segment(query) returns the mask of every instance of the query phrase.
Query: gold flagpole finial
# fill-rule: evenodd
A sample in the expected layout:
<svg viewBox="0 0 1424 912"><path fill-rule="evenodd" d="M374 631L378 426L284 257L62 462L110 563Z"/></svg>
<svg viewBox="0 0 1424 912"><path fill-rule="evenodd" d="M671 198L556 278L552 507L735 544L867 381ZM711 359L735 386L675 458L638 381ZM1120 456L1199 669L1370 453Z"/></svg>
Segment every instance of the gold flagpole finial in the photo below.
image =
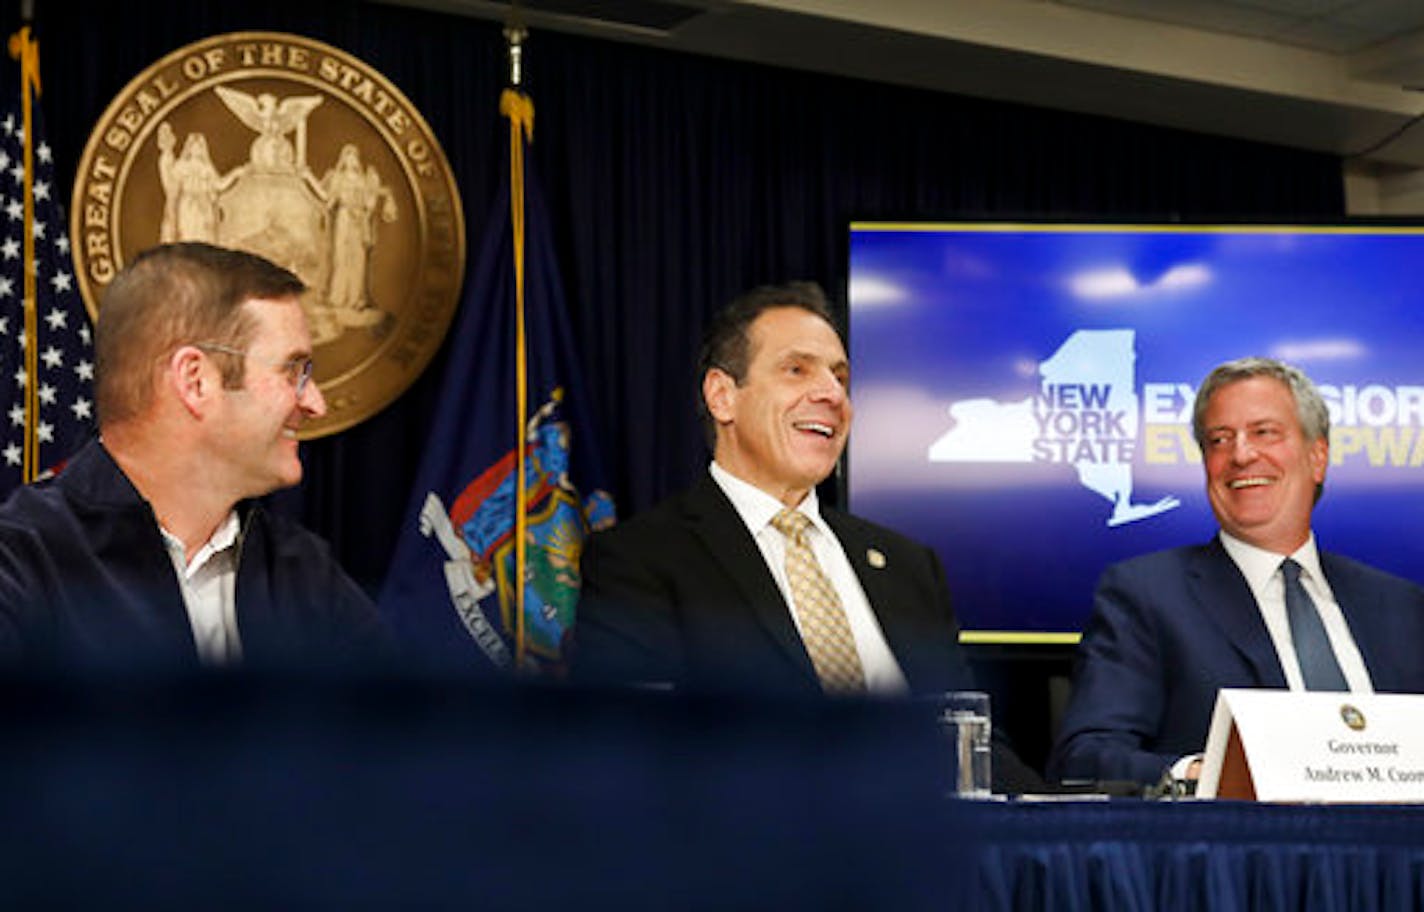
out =
<svg viewBox="0 0 1424 912"><path fill-rule="evenodd" d="M39 61L39 49L37 40L33 38L31 27L27 24L9 37L8 47L10 56L20 62L22 86L27 89L32 86L35 94L40 94Z"/></svg>
<svg viewBox="0 0 1424 912"><path fill-rule="evenodd" d="M524 45L529 35L517 2L512 5L503 30L508 58L508 85L500 95L500 112L510 120L523 134L525 141L532 141L533 119L534 112L532 100L524 92L522 86L524 65L523 61Z"/></svg>

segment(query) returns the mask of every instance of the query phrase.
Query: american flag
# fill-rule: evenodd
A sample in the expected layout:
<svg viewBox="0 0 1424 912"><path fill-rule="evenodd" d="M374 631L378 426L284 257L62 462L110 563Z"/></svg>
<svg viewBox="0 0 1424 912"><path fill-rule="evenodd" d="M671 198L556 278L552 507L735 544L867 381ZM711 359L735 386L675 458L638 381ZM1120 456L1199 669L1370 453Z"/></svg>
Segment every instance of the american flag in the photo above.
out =
<svg viewBox="0 0 1424 912"><path fill-rule="evenodd" d="M92 328L75 281L66 222L53 176L53 152L44 140L38 105L32 108L33 221L26 226L24 196L26 180L20 66L5 67L8 78L0 82L0 231L0 409L0 499L26 480L23 475L25 435L31 431L37 448L31 471L37 476L55 469L91 434L94 423ZM34 339L25 332L24 240L27 226L34 238L35 304ZM33 345L37 414L28 413L26 391L30 382L26 356L27 347Z"/></svg>

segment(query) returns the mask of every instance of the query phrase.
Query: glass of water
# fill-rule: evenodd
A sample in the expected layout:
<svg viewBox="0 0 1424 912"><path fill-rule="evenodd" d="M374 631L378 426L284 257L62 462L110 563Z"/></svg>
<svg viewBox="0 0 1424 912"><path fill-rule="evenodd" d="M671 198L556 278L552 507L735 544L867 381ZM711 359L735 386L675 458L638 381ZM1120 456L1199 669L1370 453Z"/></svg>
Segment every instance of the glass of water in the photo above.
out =
<svg viewBox="0 0 1424 912"><path fill-rule="evenodd" d="M951 796L963 798L982 799L991 797L991 719L988 693L979 691L956 691L943 694L937 700L938 722L952 754L952 781Z"/></svg>

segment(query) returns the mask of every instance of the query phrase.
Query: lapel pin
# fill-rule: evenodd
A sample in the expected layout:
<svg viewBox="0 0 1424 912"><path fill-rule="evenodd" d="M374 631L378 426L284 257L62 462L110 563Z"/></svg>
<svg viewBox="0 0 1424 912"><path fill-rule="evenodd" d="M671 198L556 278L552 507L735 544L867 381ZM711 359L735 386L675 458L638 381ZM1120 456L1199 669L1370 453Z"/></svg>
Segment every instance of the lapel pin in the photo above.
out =
<svg viewBox="0 0 1424 912"><path fill-rule="evenodd" d="M880 551L874 548L869 548L866 553L867 560L870 567L877 569L883 569L887 563L885 555Z"/></svg>

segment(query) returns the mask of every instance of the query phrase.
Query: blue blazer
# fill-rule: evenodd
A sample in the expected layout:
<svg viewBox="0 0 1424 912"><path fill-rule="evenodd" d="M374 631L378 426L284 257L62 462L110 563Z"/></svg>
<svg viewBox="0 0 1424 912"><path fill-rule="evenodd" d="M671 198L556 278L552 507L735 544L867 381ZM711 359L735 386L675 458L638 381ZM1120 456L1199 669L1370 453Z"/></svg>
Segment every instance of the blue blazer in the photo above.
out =
<svg viewBox="0 0 1424 912"><path fill-rule="evenodd" d="M1285 676L1248 584L1217 538L1206 545L1173 549L1139 557L1108 567L1098 583L1093 614L1078 650L1074 688L1048 768L1049 779L1111 779L1156 782L1175 759L1203 750L1218 689L1225 687L1285 688ZM1424 692L1424 587L1349 559L1321 551L1321 565L1378 692Z"/></svg>

